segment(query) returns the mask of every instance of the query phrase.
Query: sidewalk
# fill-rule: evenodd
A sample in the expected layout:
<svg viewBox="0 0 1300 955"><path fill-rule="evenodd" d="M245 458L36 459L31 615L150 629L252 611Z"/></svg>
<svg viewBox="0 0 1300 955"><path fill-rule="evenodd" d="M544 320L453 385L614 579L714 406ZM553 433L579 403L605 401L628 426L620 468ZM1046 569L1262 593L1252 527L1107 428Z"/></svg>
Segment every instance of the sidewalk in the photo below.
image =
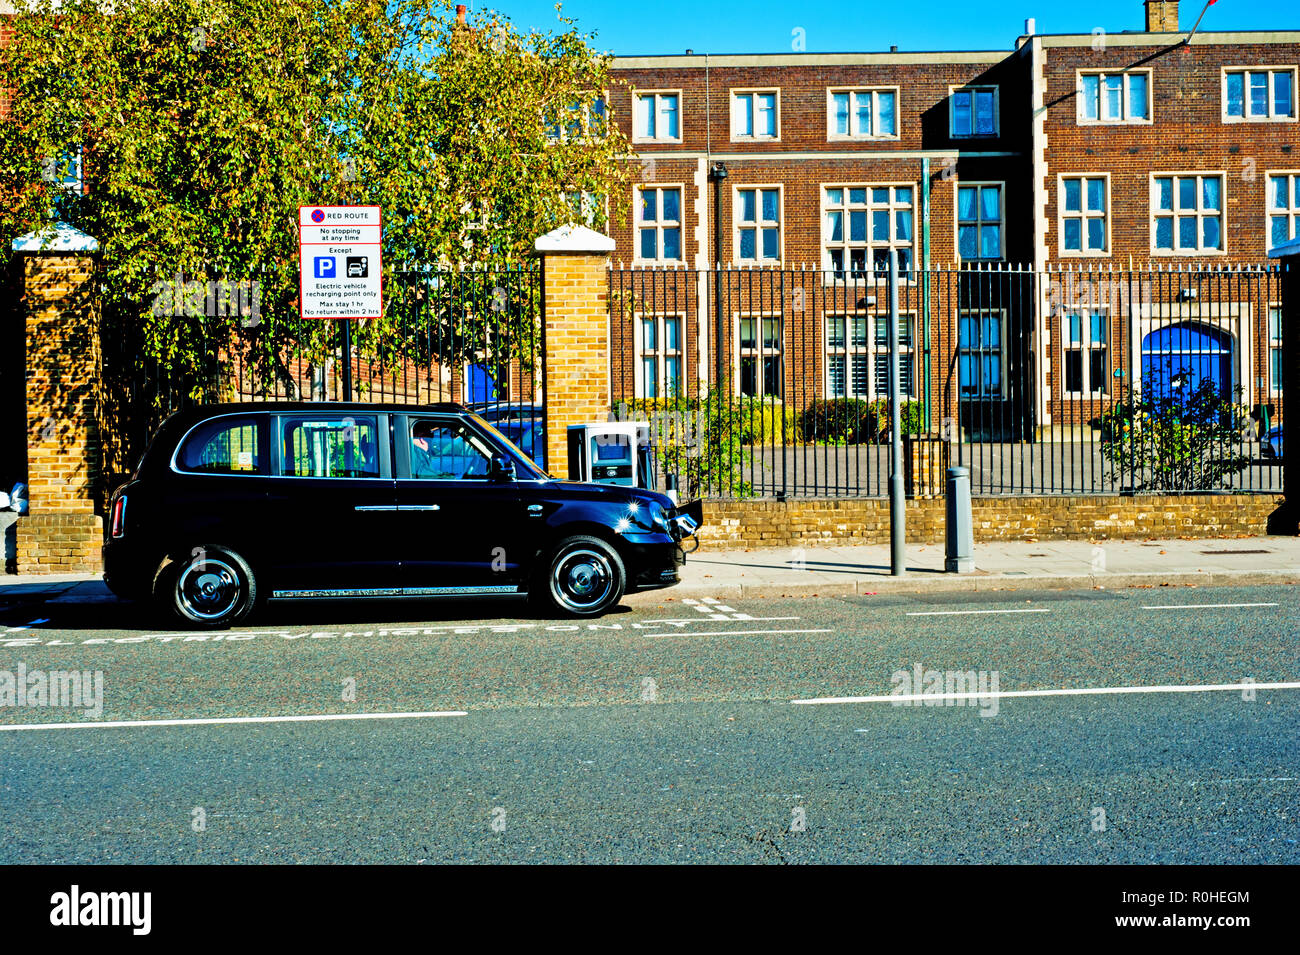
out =
<svg viewBox="0 0 1300 955"><path fill-rule="evenodd" d="M1092 542L1082 541L1006 542L975 545L975 572L963 575L944 573L944 546L911 544L907 549L907 576L898 579L890 575L890 552L887 545L704 551L690 555L673 595L727 598L888 593L892 592L1119 588L1176 585L1222 586L1300 582L1300 537L1259 537L1182 540ZM114 603L116 599L96 576L87 575L0 575L0 609L7 605ZM654 593L631 599L655 599Z"/></svg>

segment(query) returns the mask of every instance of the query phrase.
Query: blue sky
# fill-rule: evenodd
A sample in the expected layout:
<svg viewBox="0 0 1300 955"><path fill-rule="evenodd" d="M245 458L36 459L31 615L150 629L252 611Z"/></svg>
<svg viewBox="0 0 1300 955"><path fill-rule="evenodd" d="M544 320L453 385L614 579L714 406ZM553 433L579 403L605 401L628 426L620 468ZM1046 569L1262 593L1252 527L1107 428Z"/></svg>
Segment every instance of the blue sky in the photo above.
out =
<svg viewBox="0 0 1300 955"><path fill-rule="evenodd" d="M648 0L572 0L564 5L565 14L575 18L583 30L597 33L595 47L621 55L682 53L689 47L697 53L789 53L796 28L802 30L807 52L878 51L897 44L901 50L1010 50L1027 17L1035 17L1039 33L1088 33L1098 26L1111 32L1143 29L1145 13L1141 0L1098 0L1061 6L1024 0L981 4L951 0L889 4L881 7L856 0ZM1300 5L1294 0L1219 0L1206 14L1200 30L1300 29ZM492 8L506 14L517 28L553 29L557 23L553 0L497 0L485 3L466 3L472 9ZM1182 29L1190 29L1205 0L1182 0L1180 15Z"/></svg>

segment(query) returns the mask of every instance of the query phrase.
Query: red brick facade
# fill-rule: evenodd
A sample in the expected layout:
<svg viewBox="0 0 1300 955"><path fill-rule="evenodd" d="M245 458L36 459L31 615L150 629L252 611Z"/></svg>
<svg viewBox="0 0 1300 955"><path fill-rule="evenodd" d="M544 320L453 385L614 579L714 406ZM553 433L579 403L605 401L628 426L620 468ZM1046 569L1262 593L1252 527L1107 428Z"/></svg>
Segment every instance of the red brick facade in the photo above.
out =
<svg viewBox="0 0 1300 955"><path fill-rule="evenodd" d="M1114 382L1136 381L1147 336L1172 324L1193 325L1232 340L1231 379L1244 404L1281 403L1270 367L1270 306L1278 305L1276 278L1230 274L1193 285L1176 270L1261 268L1270 244L1266 204L1271 172L1297 173L1287 188L1299 189L1300 33L1199 33L1117 32L1082 35L1024 36L1007 52L814 54L616 58L609 106L642 163L638 185L681 188L681 254L674 262L640 260L637 200L625 221L611 223L616 263L691 270L739 262L737 189L756 185L779 190L779 259L752 261L753 267L830 269L828 185L903 185L911 187L914 261L968 273L974 266L959 255L958 189L978 183L1001 183L1001 248L991 267L1020 266L1038 275L976 282L954 275L930 296L933 419L943 413L938 396L954 392L953 369L939 367L957 345L957 314L986 300L1004 315L1004 356L1002 405L1032 412L1036 426L1086 423L1117 398ZM826 316L841 307L822 278L814 300L792 301L788 278L760 280L751 294L740 277L735 294L725 295L721 325L725 375L742 378L736 339L742 315L782 313L782 399L799 404L830 393ZM672 279L650 273L656 291L614 315L614 395L647 393L636 363L639 341L632 318L656 310L682 315L684 381L716 377L716 305L709 305L712 277L690 274ZM1166 172L1172 189L1218 190L1218 213L1198 219L1198 229L1218 229L1220 249L1185 252L1156 250L1158 175ZM893 91L897 134L864 140L837 137L831 90ZM1225 69L1259 70L1289 69L1289 105L1281 92L1269 104L1287 114L1264 121L1227 117ZM1104 238L1101 249L1066 250L1062 217L1063 176L1085 191L1104 181ZM733 92L775 92L775 137L737 138L733 133ZM1141 80L1122 79L1128 121L1091 121L1081 104L1087 82L1101 89L1132 73L1145 77L1145 117ZM994 89L995 135L954 136L955 90L974 101ZM1105 317L1094 336L1110 351L1085 373L1089 352L1066 354L1072 312L1087 325L1094 310ZM677 138L663 136L672 118L656 110L659 139L647 141L637 99L657 92L676 97ZM1161 30L1178 20L1177 2L1153 0L1139 22ZM1057 269L1104 270L1104 276L1054 284L1047 273ZM919 289L904 290L903 309L920 315ZM928 159L928 244L921 205ZM873 316L886 305L883 284L874 293ZM1108 273L1117 268L1141 273L1120 283ZM760 132L757 99L743 104ZM709 175L719 162L727 171L719 185ZM616 274L615 285L646 281ZM1181 228L1175 209L1169 228Z"/></svg>

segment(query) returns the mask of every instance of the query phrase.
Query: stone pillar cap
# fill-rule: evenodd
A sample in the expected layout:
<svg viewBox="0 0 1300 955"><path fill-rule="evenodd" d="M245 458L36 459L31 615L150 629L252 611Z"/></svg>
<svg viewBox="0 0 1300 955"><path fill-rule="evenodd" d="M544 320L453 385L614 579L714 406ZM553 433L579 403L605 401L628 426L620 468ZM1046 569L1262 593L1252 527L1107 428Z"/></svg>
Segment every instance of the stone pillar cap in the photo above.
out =
<svg viewBox="0 0 1300 955"><path fill-rule="evenodd" d="M97 252L100 246L96 239L64 222L58 222L14 239L11 248L16 252Z"/></svg>
<svg viewBox="0 0 1300 955"><path fill-rule="evenodd" d="M615 248L614 240L582 225L567 224L535 239L535 250L539 253L587 253L592 254L613 252Z"/></svg>

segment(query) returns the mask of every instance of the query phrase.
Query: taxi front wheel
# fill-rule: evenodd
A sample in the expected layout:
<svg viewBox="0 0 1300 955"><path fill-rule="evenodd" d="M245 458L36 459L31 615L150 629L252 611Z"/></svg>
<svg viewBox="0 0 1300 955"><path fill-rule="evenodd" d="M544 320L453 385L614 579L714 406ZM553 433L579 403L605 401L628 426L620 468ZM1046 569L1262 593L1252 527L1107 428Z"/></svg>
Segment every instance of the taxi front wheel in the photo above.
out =
<svg viewBox="0 0 1300 955"><path fill-rule="evenodd" d="M549 607L566 616L577 617L593 617L601 615L621 599L626 588L626 572L621 558L611 545L597 537L583 535L570 537L558 542L545 566L545 578L537 582L536 596L544 596Z"/></svg>

